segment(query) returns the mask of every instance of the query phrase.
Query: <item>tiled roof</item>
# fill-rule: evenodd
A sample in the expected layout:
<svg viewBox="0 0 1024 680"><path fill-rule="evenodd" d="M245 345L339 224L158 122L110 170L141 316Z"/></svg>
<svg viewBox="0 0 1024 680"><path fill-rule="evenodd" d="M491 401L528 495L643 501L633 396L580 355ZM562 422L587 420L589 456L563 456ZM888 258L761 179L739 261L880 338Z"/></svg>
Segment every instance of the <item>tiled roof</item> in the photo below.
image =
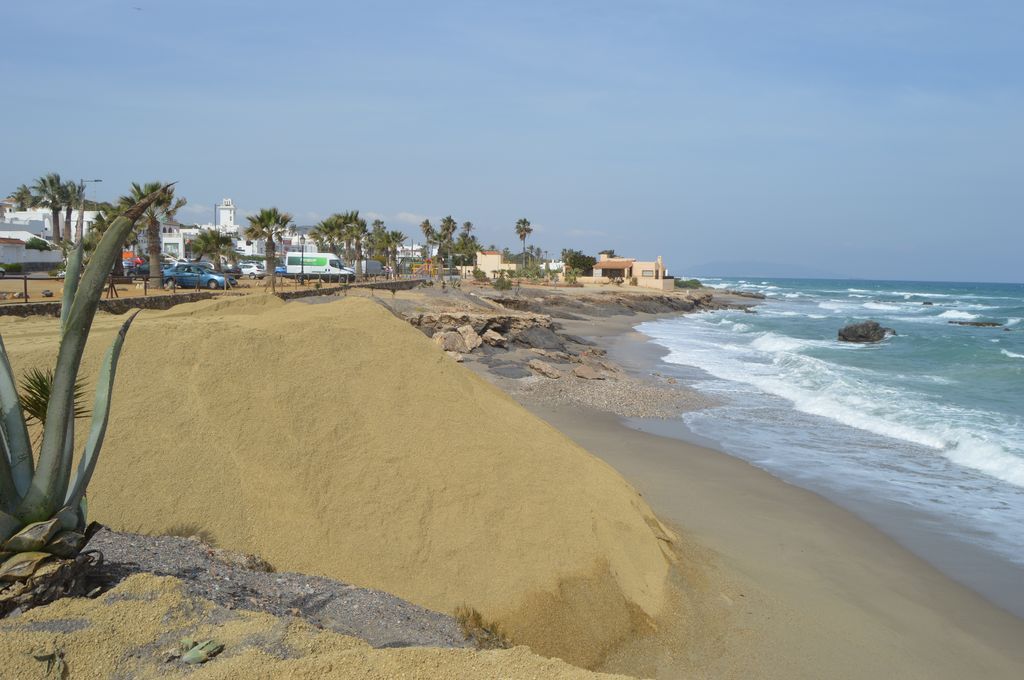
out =
<svg viewBox="0 0 1024 680"><path fill-rule="evenodd" d="M624 269L630 267L636 261L633 259L618 258L614 259L608 259L595 263L593 269Z"/></svg>

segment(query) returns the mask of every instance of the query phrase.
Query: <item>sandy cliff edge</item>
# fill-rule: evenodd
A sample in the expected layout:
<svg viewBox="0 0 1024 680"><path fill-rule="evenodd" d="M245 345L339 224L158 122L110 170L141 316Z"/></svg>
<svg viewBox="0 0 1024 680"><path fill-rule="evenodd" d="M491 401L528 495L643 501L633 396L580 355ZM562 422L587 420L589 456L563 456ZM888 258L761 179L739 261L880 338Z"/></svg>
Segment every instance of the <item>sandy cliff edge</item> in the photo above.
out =
<svg viewBox="0 0 1024 680"><path fill-rule="evenodd" d="M504 623L514 639L541 653L593 668L620 641L652 628L666 601L670 535L623 477L489 384L450 361L427 338L371 301L353 298L321 305L285 304L268 296L203 302L140 315L125 344L107 440L89 499L93 518L126 531L163 532L201 526L227 548L259 554L280 568L325 575L388 591L421 605L448 612L465 603ZM1 327L16 372L51 361L56 349L56 321L32 319ZM90 378L122 318L100 314L87 353L83 374Z"/></svg>

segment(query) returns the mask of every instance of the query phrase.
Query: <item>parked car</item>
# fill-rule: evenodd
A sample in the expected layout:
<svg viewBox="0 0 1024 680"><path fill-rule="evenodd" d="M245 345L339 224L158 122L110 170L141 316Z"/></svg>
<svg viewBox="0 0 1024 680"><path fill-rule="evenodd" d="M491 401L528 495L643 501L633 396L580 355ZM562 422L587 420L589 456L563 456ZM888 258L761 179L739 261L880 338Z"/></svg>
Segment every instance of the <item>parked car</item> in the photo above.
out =
<svg viewBox="0 0 1024 680"><path fill-rule="evenodd" d="M240 265L240 275L253 279L261 279L265 277L266 273L265 267L263 264L254 262L247 262Z"/></svg>
<svg viewBox="0 0 1024 680"><path fill-rule="evenodd" d="M192 288L201 287L213 289L223 288L236 285L237 281L234 277L216 272L198 264L190 264L186 265L177 265L163 273L165 287L175 286L183 288Z"/></svg>
<svg viewBox="0 0 1024 680"><path fill-rule="evenodd" d="M129 271L126 268L126 274L133 276L148 277L149 275L149 263L144 263ZM169 264L164 264L162 268L162 276L167 276L168 271L177 265Z"/></svg>
<svg viewBox="0 0 1024 680"><path fill-rule="evenodd" d="M284 265L277 265L275 268L275 275L282 276L287 275L287 267Z"/></svg>

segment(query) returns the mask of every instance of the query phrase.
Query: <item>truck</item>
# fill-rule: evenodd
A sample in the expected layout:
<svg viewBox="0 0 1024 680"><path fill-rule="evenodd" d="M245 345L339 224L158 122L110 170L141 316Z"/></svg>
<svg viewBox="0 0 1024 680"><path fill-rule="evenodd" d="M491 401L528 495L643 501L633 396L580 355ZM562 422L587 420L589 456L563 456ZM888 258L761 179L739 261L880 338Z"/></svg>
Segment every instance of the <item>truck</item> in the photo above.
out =
<svg viewBox="0 0 1024 680"><path fill-rule="evenodd" d="M335 279L343 281L355 281L355 272L351 269L343 266L340 258L336 254L325 252L287 252L285 256L285 276L297 278L320 278Z"/></svg>

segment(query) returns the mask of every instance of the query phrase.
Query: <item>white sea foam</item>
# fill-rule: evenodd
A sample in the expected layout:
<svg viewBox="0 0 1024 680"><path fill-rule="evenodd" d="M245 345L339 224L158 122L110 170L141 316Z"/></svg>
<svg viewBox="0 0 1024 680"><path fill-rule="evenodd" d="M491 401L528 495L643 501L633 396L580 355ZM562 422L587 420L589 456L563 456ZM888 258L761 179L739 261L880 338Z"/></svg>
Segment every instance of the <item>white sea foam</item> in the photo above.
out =
<svg viewBox="0 0 1024 680"><path fill-rule="evenodd" d="M749 385L760 391L786 399L798 411L832 420L847 426L924 447L958 464L1024 488L1024 458L1015 452L1024 449L1024 443L1011 424L992 420L993 415L915 392L905 382L902 386L888 385L885 378L868 369L839 364L802 353L807 348L817 346L835 347L836 343L795 338L768 331L743 345L736 337L724 338L708 326L709 335L678 334L672 326L655 323L644 331L671 351L665 358L668 362L696 365L717 378ZM1003 351L1007 356L1016 359L1024 356ZM945 379L935 377L929 382L944 383Z"/></svg>
<svg viewBox="0 0 1024 680"><path fill-rule="evenodd" d="M1016 353L1002 348L1001 353L1004 355L1011 358L1024 359L1024 354Z"/></svg>
<svg viewBox="0 0 1024 680"><path fill-rule="evenodd" d="M939 318L958 320L974 320L978 318L978 315L958 310L947 310L938 315Z"/></svg>
<svg viewBox="0 0 1024 680"><path fill-rule="evenodd" d="M1021 318L1012 317L1007 319L1007 321L1005 325L1008 326L1013 326L1017 325L1021 322Z"/></svg>
<svg viewBox="0 0 1024 680"><path fill-rule="evenodd" d="M899 311L900 307L893 305L881 303L872 302L868 302L863 304L862 306L867 309L879 311Z"/></svg>
<svg viewBox="0 0 1024 680"><path fill-rule="evenodd" d="M777 352L795 352L815 344L813 341L804 340L776 334L771 332L768 332L763 335L755 339L750 343L750 347L759 351L772 353Z"/></svg>

